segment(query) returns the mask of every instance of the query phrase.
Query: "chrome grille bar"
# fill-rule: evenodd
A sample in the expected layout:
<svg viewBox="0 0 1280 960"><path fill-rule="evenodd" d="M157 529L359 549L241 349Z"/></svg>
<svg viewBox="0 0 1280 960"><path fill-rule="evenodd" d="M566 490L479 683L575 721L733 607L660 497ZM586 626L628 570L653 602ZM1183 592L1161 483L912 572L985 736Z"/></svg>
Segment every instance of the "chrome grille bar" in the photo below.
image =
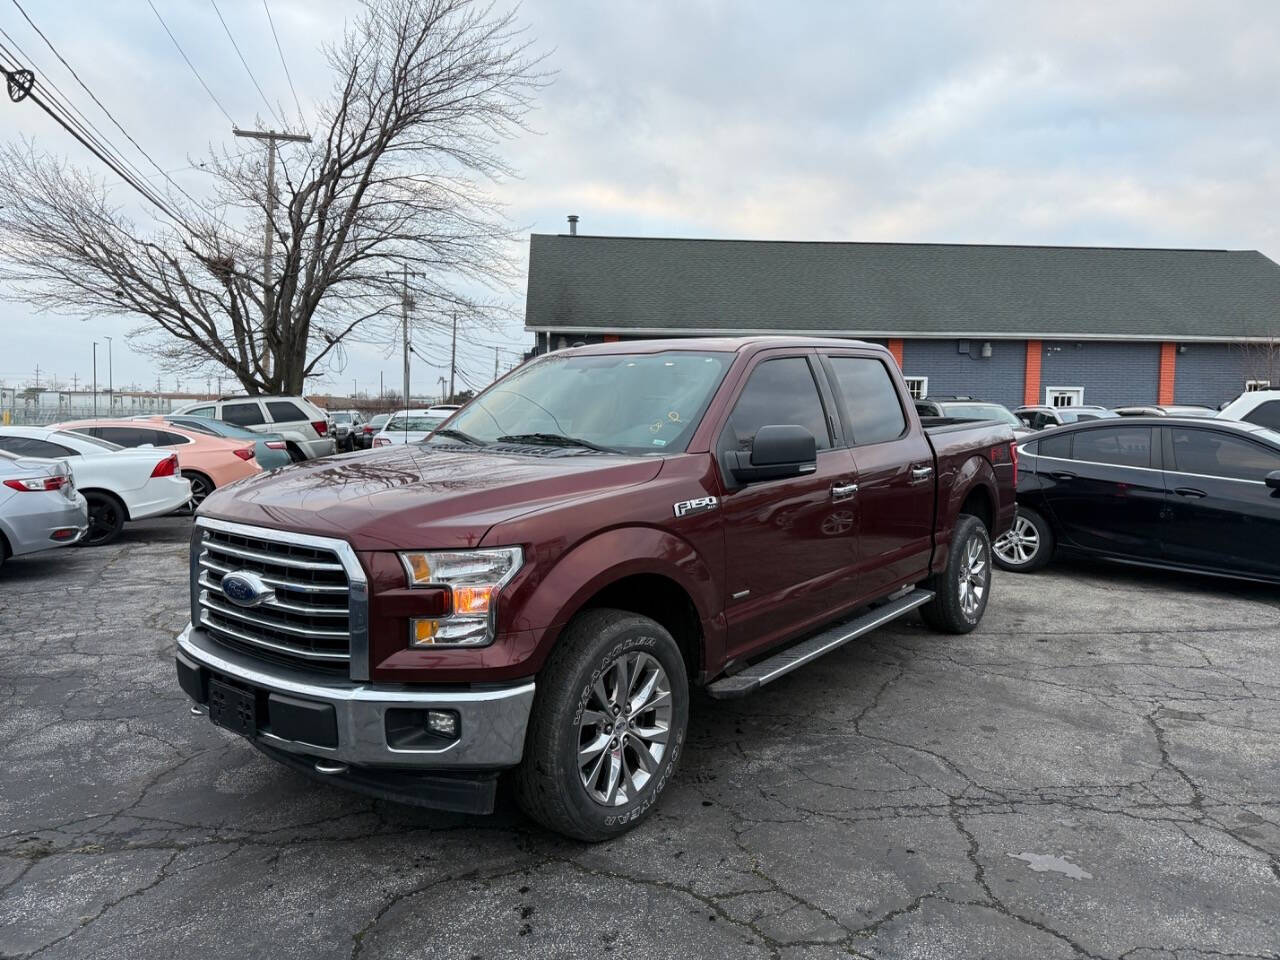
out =
<svg viewBox="0 0 1280 960"><path fill-rule="evenodd" d="M265 648L273 651L307 659L340 662L348 660L348 654L316 651L268 641L260 637L241 632L235 629L213 621L207 611L201 611L200 624L216 633L224 634L250 645Z"/></svg>
<svg viewBox="0 0 1280 960"><path fill-rule="evenodd" d="M344 619L348 617L348 611L345 605L340 607L330 606L318 606L285 601L278 599L265 602L255 609L270 610L278 609L285 612L317 617L340 617ZM199 585L209 591L221 591L220 585L214 582L203 574L198 581Z"/></svg>
<svg viewBox="0 0 1280 960"><path fill-rule="evenodd" d="M255 560L265 563L315 571L330 571L340 573L344 571L342 564L311 561L222 543L215 540L206 539L204 544L206 551L222 553L241 558Z"/></svg>
<svg viewBox="0 0 1280 960"><path fill-rule="evenodd" d="M229 617L269 629L299 636L338 639L348 639L348 631L299 626L286 621L252 615L268 608L261 606L248 610L220 602L209 590L201 591L199 600L201 605L223 617Z"/></svg>
<svg viewBox="0 0 1280 960"><path fill-rule="evenodd" d="M347 594L349 589L347 585L316 583L310 583L285 579L264 574L259 574L260 579L269 585L294 591L312 593ZM202 552L199 558L199 565L206 569L222 575L233 572L237 567L220 564L209 558L207 552Z"/></svg>

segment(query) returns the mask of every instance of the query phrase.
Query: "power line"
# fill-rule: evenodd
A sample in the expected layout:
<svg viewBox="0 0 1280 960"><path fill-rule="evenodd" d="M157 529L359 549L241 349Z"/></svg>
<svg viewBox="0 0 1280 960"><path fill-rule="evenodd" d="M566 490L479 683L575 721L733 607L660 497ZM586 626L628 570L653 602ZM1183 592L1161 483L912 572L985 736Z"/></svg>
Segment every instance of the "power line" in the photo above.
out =
<svg viewBox="0 0 1280 960"><path fill-rule="evenodd" d="M305 120L298 96L292 80L274 24L267 0L263 0L264 9L267 15L271 30L287 80L297 108L300 120L305 128Z"/></svg>
<svg viewBox="0 0 1280 960"><path fill-rule="evenodd" d="M39 27L31 19L18 0L11 0L27 22L40 37L49 49L96 104L140 154L180 192L190 201L198 206L197 201L192 197L175 181L166 174L156 162L124 128L111 112L85 83ZM59 95L75 109L69 98L58 89ZM77 113L88 122L88 118L76 108ZM94 128L102 137L101 132Z"/></svg>
<svg viewBox="0 0 1280 960"><path fill-rule="evenodd" d="M148 0L148 4L180 54L207 93L221 112L226 118L228 122L234 125L234 121L230 115L205 82L190 60L172 32L167 25L156 8L152 0Z"/></svg>
<svg viewBox="0 0 1280 960"><path fill-rule="evenodd" d="M263 92L232 34L215 0L209 0L218 16L230 41L252 82L271 115L284 126L288 125L278 116Z"/></svg>

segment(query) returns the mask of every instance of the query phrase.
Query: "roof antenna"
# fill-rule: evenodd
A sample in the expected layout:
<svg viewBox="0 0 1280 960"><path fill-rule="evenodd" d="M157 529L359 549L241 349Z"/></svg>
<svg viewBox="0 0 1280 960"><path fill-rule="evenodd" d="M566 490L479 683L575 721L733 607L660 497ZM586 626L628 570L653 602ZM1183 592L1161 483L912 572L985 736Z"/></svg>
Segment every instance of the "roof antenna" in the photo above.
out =
<svg viewBox="0 0 1280 960"><path fill-rule="evenodd" d="M579 216L575 214L568 215L569 233L570 236L577 236L577 225L579 220Z"/></svg>

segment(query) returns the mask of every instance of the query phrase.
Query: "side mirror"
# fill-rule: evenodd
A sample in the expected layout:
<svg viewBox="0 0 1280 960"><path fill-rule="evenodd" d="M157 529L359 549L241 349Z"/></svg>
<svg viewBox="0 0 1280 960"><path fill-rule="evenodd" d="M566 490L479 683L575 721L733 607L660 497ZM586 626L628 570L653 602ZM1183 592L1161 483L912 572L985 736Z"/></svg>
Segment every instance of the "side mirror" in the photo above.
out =
<svg viewBox="0 0 1280 960"><path fill-rule="evenodd" d="M816 438L806 428L796 425L769 425L759 428L755 436L750 452L731 451L726 454L727 466L736 481L743 484L799 476L816 471Z"/></svg>
<svg viewBox="0 0 1280 960"><path fill-rule="evenodd" d="M1276 490L1280 490L1280 470L1273 470L1267 474L1264 481L1267 487Z"/></svg>

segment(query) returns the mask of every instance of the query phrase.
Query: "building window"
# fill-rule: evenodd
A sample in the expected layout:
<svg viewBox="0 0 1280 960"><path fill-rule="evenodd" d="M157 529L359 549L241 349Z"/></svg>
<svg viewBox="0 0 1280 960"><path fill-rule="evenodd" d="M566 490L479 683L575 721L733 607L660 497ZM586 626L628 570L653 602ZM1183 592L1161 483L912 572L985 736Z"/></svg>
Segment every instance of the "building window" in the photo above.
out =
<svg viewBox="0 0 1280 960"><path fill-rule="evenodd" d="M1271 380L1246 380L1245 385L1245 392L1253 392L1271 389Z"/></svg>
<svg viewBox="0 0 1280 960"><path fill-rule="evenodd" d="M910 396L914 399L922 399L927 396L928 388L928 377L922 377L904 376L904 380L907 386Z"/></svg>
<svg viewBox="0 0 1280 960"><path fill-rule="evenodd" d="M1045 391L1047 405L1057 407L1078 406L1084 403L1084 387L1047 387Z"/></svg>

